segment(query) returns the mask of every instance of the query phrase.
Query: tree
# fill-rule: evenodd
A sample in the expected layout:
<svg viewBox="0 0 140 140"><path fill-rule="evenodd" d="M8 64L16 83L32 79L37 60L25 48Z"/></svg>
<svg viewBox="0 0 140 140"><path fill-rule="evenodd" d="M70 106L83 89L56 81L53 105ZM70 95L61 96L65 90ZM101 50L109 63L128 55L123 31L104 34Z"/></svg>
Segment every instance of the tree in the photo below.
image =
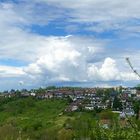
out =
<svg viewBox="0 0 140 140"><path fill-rule="evenodd" d="M43 94L47 91L45 89L41 88L40 87L37 91L38 94Z"/></svg>
<svg viewBox="0 0 140 140"><path fill-rule="evenodd" d="M138 90L140 90L140 84L138 84L135 88Z"/></svg>
<svg viewBox="0 0 140 140"><path fill-rule="evenodd" d="M136 115L136 119L138 119L139 115L140 106L140 102L139 101L135 101L133 104L133 108Z"/></svg>
<svg viewBox="0 0 140 140"><path fill-rule="evenodd" d="M56 88L56 86L49 86L45 89L50 90L55 90Z"/></svg>
<svg viewBox="0 0 140 140"><path fill-rule="evenodd" d="M120 100L116 95L113 102L113 109L118 110L122 110L122 104Z"/></svg>

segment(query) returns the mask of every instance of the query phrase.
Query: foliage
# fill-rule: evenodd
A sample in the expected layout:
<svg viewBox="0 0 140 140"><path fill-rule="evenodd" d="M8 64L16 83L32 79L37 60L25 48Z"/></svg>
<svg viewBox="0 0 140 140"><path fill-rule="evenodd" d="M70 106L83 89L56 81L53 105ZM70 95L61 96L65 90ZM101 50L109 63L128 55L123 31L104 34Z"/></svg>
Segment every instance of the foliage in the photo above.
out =
<svg viewBox="0 0 140 140"><path fill-rule="evenodd" d="M140 101L134 101L133 104L133 108L136 115L136 119L138 119L139 115L140 105Z"/></svg>
<svg viewBox="0 0 140 140"><path fill-rule="evenodd" d="M133 118L133 123L135 127L133 127L130 125L123 127L120 124L117 115L108 110L98 113L94 111L88 112L81 111L77 112L63 113L69 102L65 100L55 99L40 100L33 98L2 98L0 101L0 140L58 140L118 140L122 139L127 140L138 140L140 136L139 132L140 130L140 121ZM104 119L110 120L110 124L108 128L103 127L103 123L102 123Z"/></svg>
<svg viewBox="0 0 140 140"><path fill-rule="evenodd" d="M118 110L122 110L122 104L120 100L116 95L113 102L113 109Z"/></svg>

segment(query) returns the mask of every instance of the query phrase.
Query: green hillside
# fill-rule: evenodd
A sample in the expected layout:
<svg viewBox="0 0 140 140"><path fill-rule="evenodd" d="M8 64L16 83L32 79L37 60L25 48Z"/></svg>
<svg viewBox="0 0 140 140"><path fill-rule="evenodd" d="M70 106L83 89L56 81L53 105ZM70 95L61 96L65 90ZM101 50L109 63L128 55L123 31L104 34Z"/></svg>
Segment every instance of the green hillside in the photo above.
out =
<svg viewBox="0 0 140 140"><path fill-rule="evenodd" d="M31 98L27 98L23 99L4 99L1 101L0 110L0 126L1 124L0 133L0 138L3 134L3 131L7 131L9 130L5 130L9 127L9 129L12 129L18 132L22 132L23 133L22 135L35 139L36 138L38 139L43 131L44 131L49 128L53 127L57 127L57 124L55 124L55 121L57 121L57 119L60 113L62 113L67 105L67 102L63 100L38 100ZM4 132L7 133L6 135L12 135L12 131L10 130L9 131L11 131L11 134L8 132Z"/></svg>
<svg viewBox="0 0 140 140"><path fill-rule="evenodd" d="M71 139L80 140L109 140L107 139L114 140L118 140L122 139L129 140L135 140L139 138L139 128L134 128L130 126L126 128L123 128L119 125L117 123L116 115L113 115L108 111L100 113L92 112L73 112L65 113L64 110L68 106L68 102L65 100L52 99L50 100L40 100L32 98L9 98L5 99L1 99L0 102L0 140L57 140L73 140ZM107 116L108 113L110 121L111 122L109 128L105 128L99 125L100 119Z"/></svg>

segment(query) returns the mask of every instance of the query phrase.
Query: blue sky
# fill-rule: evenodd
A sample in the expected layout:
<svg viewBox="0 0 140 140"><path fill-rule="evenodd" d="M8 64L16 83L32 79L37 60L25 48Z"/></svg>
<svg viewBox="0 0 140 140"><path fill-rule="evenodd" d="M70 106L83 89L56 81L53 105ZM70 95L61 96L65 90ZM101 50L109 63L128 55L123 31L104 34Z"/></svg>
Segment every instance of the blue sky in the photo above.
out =
<svg viewBox="0 0 140 140"><path fill-rule="evenodd" d="M70 1L62 0L0 0L0 90L8 90L12 88L16 89L29 88L36 88L42 86L54 85L61 86L86 86L90 87L99 86L106 87L122 85L127 86L134 86L139 84L139 79L131 70L125 61L126 56L130 58L135 68L140 73L140 62L139 64L140 56L139 57L140 49L140 4L139 0L134 3L130 0L99 0L76 0L68 0Z"/></svg>

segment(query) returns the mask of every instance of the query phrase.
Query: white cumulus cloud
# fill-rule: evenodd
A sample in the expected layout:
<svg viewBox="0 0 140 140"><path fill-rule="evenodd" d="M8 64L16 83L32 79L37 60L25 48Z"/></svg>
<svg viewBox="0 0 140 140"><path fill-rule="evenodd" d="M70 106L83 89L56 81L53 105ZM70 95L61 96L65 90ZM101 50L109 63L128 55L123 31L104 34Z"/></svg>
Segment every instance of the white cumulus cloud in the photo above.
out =
<svg viewBox="0 0 140 140"><path fill-rule="evenodd" d="M113 81L118 80L122 81L137 80L139 79L134 73L130 72L125 72L118 69L116 62L114 59L108 57L108 58L105 59L103 65L102 63L101 67L98 67L93 64L92 65L88 67L88 76L91 80L106 81Z"/></svg>
<svg viewBox="0 0 140 140"><path fill-rule="evenodd" d="M120 1L122 0L115 1L109 0L76 0L78 1L70 0L69 1L63 0L30 0L32 1L22 0L23 1L18 3L8 2L0 2L0 63L0 78L1 80L0 85L7 87L14 87L22 81L26 85L30 86L43 85L50 82L68 81L69 82L86 82L103 81L107 82L112 81L130 81L138 79L122 61L123 57L128 55L130 56L135 55L135 64L139 62L139 49L128 50L131 48L126 45L125 49L118 43L121 46L109 47L113 44L109 44L111 41L117 43L112 39L100 39L93 35L86 35L82 32L81 35L71 35L53 36L55 35L44 36L34 32L34 25L41 27L47 26L52 23L56 23L55 27L61 27L66 28L67 31L77 32L78 30L85 31L92 31L100 33L111 30L120 30L124 32L137 34L139 33L140 5L140 1L133 2L129 0ZM25 66L10 66L10 62L6 65L5 60L15 61L24 62Z"/></svg>

